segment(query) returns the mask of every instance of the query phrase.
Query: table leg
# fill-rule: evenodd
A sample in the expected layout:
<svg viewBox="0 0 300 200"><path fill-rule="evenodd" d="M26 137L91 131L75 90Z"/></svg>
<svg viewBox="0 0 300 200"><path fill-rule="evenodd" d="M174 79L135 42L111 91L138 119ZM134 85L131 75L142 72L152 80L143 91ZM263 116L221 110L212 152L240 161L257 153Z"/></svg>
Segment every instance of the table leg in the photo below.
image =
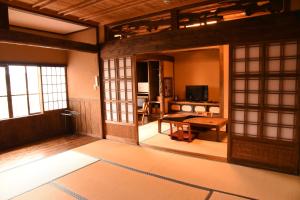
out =
<svg viewBox="0 0 300 200"><path fill-rule="evenodd" d="M161 133L161 126L162 120L160 119L158 119L158 133Z"/></svg>
<svg viewBox="0 0 300 200"><path fill-rule="evenodd" d="M220 142L220 127L217 127L216 130L217 134L216 141L219 142Z"/></svg>

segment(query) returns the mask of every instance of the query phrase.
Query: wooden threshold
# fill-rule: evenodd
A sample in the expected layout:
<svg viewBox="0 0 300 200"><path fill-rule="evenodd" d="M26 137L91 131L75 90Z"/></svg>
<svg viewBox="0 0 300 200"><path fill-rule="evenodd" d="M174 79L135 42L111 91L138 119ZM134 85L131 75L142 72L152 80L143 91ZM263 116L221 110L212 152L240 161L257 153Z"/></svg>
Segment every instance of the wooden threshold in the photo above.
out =
<svg viewBox="0 0 300 200"><path fill-rule="evenodd" d="M180 154L181 155L193 157L205 159L215 161L223 162L227 162L227 158L223 157L210 155L198 153L191 152L180 150L170 149L172 148L160 147L156 146L142 143L140 143L140 146L143 147L149 148L157 150L164 151L170 153Z"/></svg>

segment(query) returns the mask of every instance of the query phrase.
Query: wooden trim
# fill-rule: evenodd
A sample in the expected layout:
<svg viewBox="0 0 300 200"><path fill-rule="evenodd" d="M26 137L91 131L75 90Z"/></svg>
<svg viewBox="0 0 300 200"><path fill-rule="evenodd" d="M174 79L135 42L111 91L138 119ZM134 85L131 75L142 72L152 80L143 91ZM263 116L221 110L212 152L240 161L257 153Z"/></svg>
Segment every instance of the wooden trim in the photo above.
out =
<svg viewBox="0 0 300 200"><path fill-rule="evenodd" d="M8 65L5 66L6 74L6 84L7 92L8 104L9 114L9 118L13 118L13 114L12 101L11 89L11 85L9 71Z"/></svg>
<svg viewBox="0 0 300 200"><path fill-rule="evenodd" d="M182 150L178 150L165 147L160 147L148 144L142 143L141 141L140 146L157 150L164 151L170 153L174 153L183 155L188 156L199 158L210 160L222 162L227 162L227 159L223 157L216 156L205 154L190 152Z"/></svg>
<svg viewBox="0 0 300 200"><path fill-rule="evenodd" d="M160 54L140 54L136 55L136 58L137 62L146 61L159 61L159 60L163 61L167 61L174 62L175 60L176 59L172 56Z"/></svg>
<svg viewBox="0 0 300 200"><path fill-rule="evenodd" d="M275 40L279 38L284 39L299 38L300 32L300 26L297 25L300 20L300 11L284 14L274 14L238 20L220 22L220 23L203 27L172 31L168 31L140 36L119 40L110 41L104 44L101 54L102 57L121 55L151 53L160 51L190 48L199 47L219 45L231 43L256 42L259 41Z"/></svg>
<svg viewBox="0 0 300 200"><path fill-rule="evenodd" d="M26 91L27 105L28 115L30 115L31 114L30 109L29 95L28 82L27 70L27 66L24 66L25 70L25 79Z"/></svg>
<svg viewBox="0 0 300 200"><path fill-rule="evenodd" d="M98 27L99 23L98 23L94 21L86 20L86 21L78 19L79 18L74 16L68 15L70 16L63 16L56 13L58 12L45 8L41 9L37 7L36 8L31 6L30 4L18 1L14 1L0 0L0 4L1 3L8 5L10 7L21 10L25 11L42 15L54 18L64 20L62 21L67 21L71 23L85 26L94 27Z"/></svg>
<svg viewBox="0 0 300 200"><path fill-rule="evenodd" d="M57 64L47 63L43 63L27 62L16 62L14 61L10 62L8 61L4 62L0 61L0 65L25 65L32 66L32 65L36 66L40 66L55 67L66 67L67 69L67 64Z"/></svg>
<svg viewBox="0 0 300 200"><path fill-rule="evenodd" d="M138 146L139 144L139 134L138 125L139 127L138 121L138 117L137 100L138 89L137 84L137 72L136 57L134 56L131 57L132 65L132 89L133 97L132 101L133 109L134 125L135 137L136 141L135 142Z"/></svg>
<svg viewBox="0 0 300 200"><path fill-rule="evenodd" d="M106 139L114 141L117 141L123 143L131 144L136 145L136 141L133 139L129 138L125 138L111 135L107 135L106 138Z"/></svg>
<svg viewBox="0 0 300 200"><path fill-rule="evenodd" d="M222 46L220 46L219 51L219 77L219 87L220 92L219 96L220 96L219 100L220 108L220 116L224 118L224 87L224 69L224 47Z"/></svg>
<svg viewBox="0 0 300 200"><path fill-rule="evenodd" d="M98 49L97 45L94 45L86 43L71 41L72 40L61 39L43 36L38 35L34 34L17 31L9 30L1 30L0 28L0 42L10 43L15 44L25 45L42 47L58 49L67 50L74 50L92 53L97 53Z"/></svg>
<svg viewBox="0 0 300 200"><path fill-rule="evenodd" d="M9 22L8 7L7 5L0 2L0 29L9 29Z"/></svg>
<svg viewBox="0 0 300 200"><path fill-rule="evenodd" d="M228 95L228 122L227 127L228 131L227 154L227 158L228 162L232 162L232 113L233 115L232 108L232 104L231 106L232 98L232 88L233 86L232 81L233 69L234 71L233 62L233 45L230 44L229 47L229 81L228 90L229 88Z"/></svg>

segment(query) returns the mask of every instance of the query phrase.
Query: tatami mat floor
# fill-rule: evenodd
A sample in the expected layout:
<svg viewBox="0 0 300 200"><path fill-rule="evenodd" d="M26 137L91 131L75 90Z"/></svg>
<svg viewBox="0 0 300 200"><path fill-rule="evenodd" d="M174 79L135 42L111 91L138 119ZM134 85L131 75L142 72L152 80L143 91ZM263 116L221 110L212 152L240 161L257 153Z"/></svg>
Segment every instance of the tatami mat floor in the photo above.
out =
<svg viewBox="0 0 300 200"><path fill-rule="evenodd" d="M39 187L26 188L26 192L15 194L16 199L115 199L204 199L229 199L264 199L269 200L283 199L296 200L300 199L300 181L299 177L275 172L251 168L203 159L196 158L154 150L153 149L119 143L106 140L101 140L77 148L68 152L70 158L63 159L59 165L50 168L45 166L50 166L49 161L39 165L43 170L44 174L38 174L28 179L28 183L33 182L37 182L44 176L48 178ZM61 171L62 165L67 164L70 159L73 160L74 166L78 165L82 159L83 167L73 167L69 166L69 171L62 175L57 176L53 171ZM17 183L17 178L13 174L5 179L0 179L0 184L4 184L11 179L16 179ZM27 172L33 173L34 169L27 167ZM14 190L15 186L12 185L5 190ZM59 158L52 158L54 163ZM48 174L49 169L55 174ZM25 166L18 167L23 171ZM4 192L1 187L0 194ZM77 159L77 155L83 158Z"/></svg>

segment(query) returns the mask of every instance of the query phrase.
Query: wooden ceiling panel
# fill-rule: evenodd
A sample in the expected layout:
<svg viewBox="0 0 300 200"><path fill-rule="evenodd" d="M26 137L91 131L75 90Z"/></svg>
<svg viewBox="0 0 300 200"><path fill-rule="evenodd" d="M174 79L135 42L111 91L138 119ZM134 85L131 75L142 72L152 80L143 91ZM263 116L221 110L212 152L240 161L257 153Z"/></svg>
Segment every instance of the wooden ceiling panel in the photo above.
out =
<svg viewBox="0 0 300 200"><path fill-rule="evenodd" d="M115 22L120 21L134 17L140 16L165 9L172 8L185 5L203 1L208 1L206 0L169 0L169 3L167 3L163 0L15 0L9 2L22 2L41 9L42 10L46 8L54 11L62 15L71 15L79 18L82 20L90 20L98 22L102 24L106 24ZM68 12L65 11L69 8Z"/></svg>
<svg viewBox="0 0 300 200"><path fill-rule="evenodd" d="M212 4L217 1L203 0L6 0L11 4L15 3L22 2L41 10L41 11L50 10L63 17L65 16L74 17L79 20L84 21L92 21L100 23L104 25L122 21L133 18L158 12L164 10L170 9L196 3L203 3ZM33 5L39 5L40 4L43 6L41 7ZM219 4L215 4L218 8Z"/></svg>

